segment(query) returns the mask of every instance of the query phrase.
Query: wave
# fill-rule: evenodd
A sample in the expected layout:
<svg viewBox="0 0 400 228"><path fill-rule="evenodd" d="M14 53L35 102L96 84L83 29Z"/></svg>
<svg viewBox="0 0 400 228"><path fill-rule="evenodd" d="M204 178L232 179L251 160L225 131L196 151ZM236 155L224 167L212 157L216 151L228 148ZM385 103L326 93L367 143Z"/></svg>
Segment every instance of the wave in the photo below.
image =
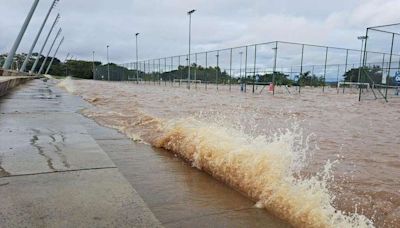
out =
<svg viewBox="0 0 400 228"><path fill-rule="evenodd" d="M334 163L328 161L321 173L309 178L301 178L295 175L298 159L293 141L299 136L296 132L288 131L270 138L263 136L251 137L231 128L224 128L215 124L201 122L191 118L178 120L168 121L163 128L164 133L151 144L172 151L191 163L195 167L206 172L248 196L256 202L257 207L264 208L276 216L288 222L295 227L374 227L372 222L364 216L356 213L352 214L346 214L332 207L334 198L328 188L329 181L332 177L331 168Z"/></svg>
<svg viewBox="0 0 400 228"><path fill-rule="evenodd" d="M71 93L74 93L75 92L75 88L72 78L69 76L59 82L57 85L58 86L65 89L66 90Z"/></svg>

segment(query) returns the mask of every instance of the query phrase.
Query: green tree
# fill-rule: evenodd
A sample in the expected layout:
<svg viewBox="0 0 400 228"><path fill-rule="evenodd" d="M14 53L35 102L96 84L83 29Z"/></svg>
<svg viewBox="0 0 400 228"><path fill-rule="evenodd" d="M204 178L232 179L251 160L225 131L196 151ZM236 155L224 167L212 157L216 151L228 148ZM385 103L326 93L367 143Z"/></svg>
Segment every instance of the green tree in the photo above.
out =
<svg viewBox="0 0 400 228"><path fill-rule="evenodd" d="M310 70L301 74L300 75L298 82L300 85L301 86L315 86L313 87L321 86L325 85L325 81L323 77L318 77L314 74L311 74Z"/></svg>

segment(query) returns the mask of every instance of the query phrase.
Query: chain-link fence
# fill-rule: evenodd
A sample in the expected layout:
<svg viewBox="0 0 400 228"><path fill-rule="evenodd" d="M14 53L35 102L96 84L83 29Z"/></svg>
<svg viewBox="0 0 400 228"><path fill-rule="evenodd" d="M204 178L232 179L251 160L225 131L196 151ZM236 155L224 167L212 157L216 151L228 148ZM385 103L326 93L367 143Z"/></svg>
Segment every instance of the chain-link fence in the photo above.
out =
<svg viewBox="0 0 400 228"><path fill-rule="evenodd" d="M397 54L400 53L400 32L400 23L397 24L385 25L366 28L366 34L363 38L365 39L363 58L363 65L360 77L361 82L365 84L365 86L359 89L359 96L360 100L373 99L383 99L387 101L397 98L400 98L400 56Z"/></svg>
<svg viewBox="0 0 400 228"><path fill-rule="evenodd" d="M191 54L190 58L186 55L173 56L127 63L118 66L110 65L109 71L105 65L96 70L96 79L103 80L127 80L148 83L187 87L199 87L221 89L219 88L238 89L244 92L264 92L268 91L272 93L301 93L303 87L320 87L322 92L329 92L333 93L342 92L358 90L362 82L358 72L363 64L362 59L364 52L359 50L298 43L278 41L270 42L223 49L196 53ZM381 59L372 58L363 65L372 68L381 63ZM369 51L365 51L370 56L388 56L390 52ZM190 78L188 78L189 66L188 59L190 59Z"/></svg>

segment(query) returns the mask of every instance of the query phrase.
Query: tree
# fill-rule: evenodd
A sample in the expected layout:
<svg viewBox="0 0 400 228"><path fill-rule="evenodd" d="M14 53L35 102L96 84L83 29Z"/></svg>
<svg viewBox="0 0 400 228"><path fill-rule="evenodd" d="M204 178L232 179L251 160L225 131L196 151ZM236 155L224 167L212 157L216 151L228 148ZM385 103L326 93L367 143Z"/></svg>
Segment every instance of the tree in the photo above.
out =
<svg viewBox="0 0 400 228"><path fill-rule="evenodd" d="M353 68L348 71L344 74L344 80L347 82L358 82L358 78L360 74L360 82L368 83L373 84L381 84L382 81L382 70L380 66L375 65L371 67L365 67ZM389 83L392 84L393 79L389 77ZM387 75L383 75L385 78L386 76Z"/></svg>
<svg viewBox="0 0 400 228"><path fill-rule="evenodd" d="M310 70L301 74L300 75L298 82L300 86L312 86L314 87L321 86L325 85L325 81L323 77L318 77L314 74L311 74Z"/></svg>

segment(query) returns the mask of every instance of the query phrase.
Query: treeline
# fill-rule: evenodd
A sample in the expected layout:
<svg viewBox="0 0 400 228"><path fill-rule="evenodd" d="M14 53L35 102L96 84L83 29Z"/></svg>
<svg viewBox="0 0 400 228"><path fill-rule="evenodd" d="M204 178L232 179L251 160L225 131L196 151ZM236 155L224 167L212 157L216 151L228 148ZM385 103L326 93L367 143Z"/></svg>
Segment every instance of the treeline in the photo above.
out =
<svg viewBox="0 0 400 228"><path fill-rule="evenodd" d="M56 57L48 74L59 76L71 76L86 79L93 79L93 75L98 80L111 80L115 81L136 80L137 76L139 80L150 81L155 81L159 80L166 81L171 81L177 79L187 80L188 66L180 66L176 69L171 71L165 72L152 71L152 72L137 71L112 63L104 65L98 61L94 62L95 72L93 72L93 62L81 60L67 60L65 63ZM224 84L230 83L235 84L244 82L248 84L257 83L268 83L272 82L275 76L275 85L302 86L321 86L327 84L324 77L318 76L308 71L295 76L295 78L289 78L289 75L281 72L270 73L251 75L247 75L241 78L236 77L232 77L225 71L218 67L204 67L200 65L193 64L191 67L191 80L199 80L206 82ZM379 84L382 82L382 70L380 66L371 66L373 67L353 68L345 72L342 79L347 82L357 82L360 75L360 82L374 83ZM15 70L20 68L27 55L25 53L16 55L12 66ZM26 70L30 70L36 58L33 57L29 59ZM35 70L37 72L46 56L41 55ZM0 67L5 62L6 54L0 55ZM389 84L394 84L394 77L389 77ZM46 70L51 58L48 58L44 71ZM37 57L37 52L32 55Z"/></svg>
<svg viewBox="0 0 400 228"><path fill-rule="evenodd" d="M369 67L353 68L346 72L344 76L344 80L347 82L358 82L359 77L360 78L360 82L363 82L373 84L381 84L382 82L382 77L387 77L387 72L384 72L384 71L380 66L376 65L375 66ZM387 79L387 84L390 85L395 85L397 84L394 77L392 76Z"/></svg>
<svg viewBox="0 0 400 228"><path fill-rule="evenodd" d="M61 76L71 76L79 78L89 79L93 78L93 61L72 60L68 60L65 62L61 62L59 58L54 58L52 65L48 73L52 75ZM21 54L17 54L15 55L12 67L13 70L19 70L21 67L27 55L27 54L23 53ZM28 60L27 64L26 71L31 71L33 65L39 53L33 53L32 57ZM33 70L34 73L38 72L46 56L41 55L38 62L37 66ZM2 66L7 56L5 53L0 56L0 67ZM47 60L42 72L44 74L51 60L50 56ZM95 66L100 66L102 62L94 62Z"/></svg>

